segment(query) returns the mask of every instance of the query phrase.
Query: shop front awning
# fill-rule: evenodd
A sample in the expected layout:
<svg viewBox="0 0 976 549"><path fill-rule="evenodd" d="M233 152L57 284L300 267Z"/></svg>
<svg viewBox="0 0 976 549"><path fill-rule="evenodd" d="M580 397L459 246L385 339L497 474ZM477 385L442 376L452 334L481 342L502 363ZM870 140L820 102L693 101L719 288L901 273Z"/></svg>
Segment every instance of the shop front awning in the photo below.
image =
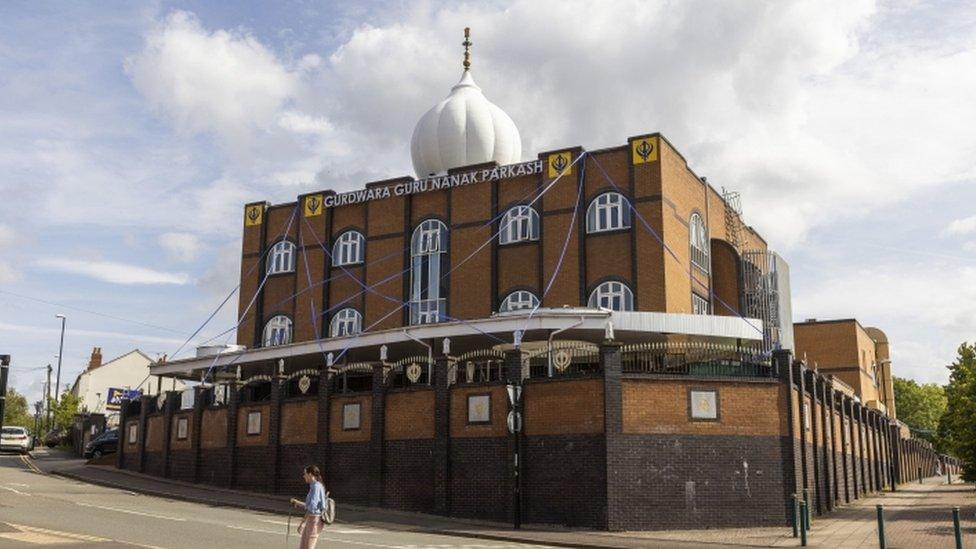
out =
<svg viewBox="0 0 976 549"><path fill-rule="evenodd" d="M350 362L379 361L379 348L385 345L390 359L428 353L425 343L432 346L435 355L440 354L442 340L449 337L452 354L514 343L515 332L522 332L522 342L546 340L551 336L556 338L600 342L612 333L614 341L626 344L675 340L698 341L729 345L762 342L762 324L760 320L736 317L648 312L618 312L587 308L545 308L531 314L528 310L496 314L490 317L462 322L456 321L405 327L263 348L231 350L211 356L202 356L152 364L150 374L197 379L203 371L219 371L238 366L250 368L270 367L285 358L290 367L321 367L330 353L335 359Z"/></svg>

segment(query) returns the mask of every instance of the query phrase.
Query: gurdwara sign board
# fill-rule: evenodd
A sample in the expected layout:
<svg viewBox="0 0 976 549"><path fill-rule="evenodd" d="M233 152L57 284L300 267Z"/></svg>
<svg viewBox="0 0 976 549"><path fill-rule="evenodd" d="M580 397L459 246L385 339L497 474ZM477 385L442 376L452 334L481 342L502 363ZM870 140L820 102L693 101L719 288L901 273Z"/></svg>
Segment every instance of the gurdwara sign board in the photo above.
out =
<svg viewBox="0 0 976 549"><path fill-rule="evenodd" d="M508 178L543 173L543 160L535 160L516 164L500 166L451 175L433 176L427 178L347 192L334 195L328 195L323 198L324 207L333 207L360 203L374 200L463 186L476 183L488 182Z"/></svg>

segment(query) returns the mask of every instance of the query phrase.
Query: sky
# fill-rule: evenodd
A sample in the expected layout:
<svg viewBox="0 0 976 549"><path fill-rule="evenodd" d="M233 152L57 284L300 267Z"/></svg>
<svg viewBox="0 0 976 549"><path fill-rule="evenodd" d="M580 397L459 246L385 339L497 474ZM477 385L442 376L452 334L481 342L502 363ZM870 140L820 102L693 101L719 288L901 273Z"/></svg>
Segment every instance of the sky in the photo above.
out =
<svg viewBox="0 0 976 549"><path fill-rule="evenodd" d="M741 192L745 221L758 229L791 266L794 319L854 318L888 333L895 375L942 383L959 343L976 340L976 192L976 8L970 2L920 1L761 2L516 0L509 2L314 2L0 3L0 353L12 354L11 384L34 400L40 396L45 365L57 362L61 312L67 316L61 383L69 386L98 345L107 360L137 347L151 356L172 355L238 283L242 205L249 201L285 202L314 189L352 190L370 181L412 174L408 144L415 122L460 78L462 28L472 27L472 72L487 97L507 112L522 132L523 157L574 144L593 149L623 144L628 136L660 130L712 185ZM235 325L236 297L200 332L205 339Z"/></svg>

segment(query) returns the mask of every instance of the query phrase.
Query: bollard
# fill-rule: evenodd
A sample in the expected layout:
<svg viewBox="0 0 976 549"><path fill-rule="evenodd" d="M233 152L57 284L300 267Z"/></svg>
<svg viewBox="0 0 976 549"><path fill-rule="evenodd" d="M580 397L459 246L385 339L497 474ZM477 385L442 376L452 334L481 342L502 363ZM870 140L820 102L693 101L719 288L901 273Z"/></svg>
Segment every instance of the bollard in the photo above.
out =
<svg viewBox="0 0 976 549"><path fill-rule="evenodd" d="M798 523L799 509L797 504L798 502L797 494L793 493L791 500L791 517L793 538L798 538Z"/></svg>
<svg viewBox="0 0 976 549"><path fill-rule="evenodd" d="M953 507L952 511L954 531L955 541L955 545L956 549L962 549L962 537L960 525L960 507Z"/></svg>
<svg viewBox="0 0 976 549"><path fill-rule="evenodd" d="M952 483L951 470L947 467L946 471L947 477L947 484L951 484Z"/></svg>
<svg viewBox="0 0 976 549"><path fill-rule="evenodd" d="M806 522L801 518L807 515L808 511L806 502L801 500L800 503L801 520L800 527L800 532L801 546L807 546L807 526Z"/></svg>
<svg viewBox="0 0 976 549"><path fill-rule="evenodd" d="M803 498L806 505L807 510L804 516L805 526L806 529L810 531L811 525L810 509L811 505L810 500L809 489L804 487L803 492Z"/></svg>
<svg viewBox="0 0 976 549"><path fill-rule="evenodd" d="M918 467L917 470L918 480L919 484L923 484L922 467Z"/></svg>
<svg viewBox="0 0 976 549"><path fill-rule="evenodd" d="M877 519L878 527L879 545L880 549L886 549L886 544L884 522L884 509L883 505L876 505L877 511Z"/></svg>

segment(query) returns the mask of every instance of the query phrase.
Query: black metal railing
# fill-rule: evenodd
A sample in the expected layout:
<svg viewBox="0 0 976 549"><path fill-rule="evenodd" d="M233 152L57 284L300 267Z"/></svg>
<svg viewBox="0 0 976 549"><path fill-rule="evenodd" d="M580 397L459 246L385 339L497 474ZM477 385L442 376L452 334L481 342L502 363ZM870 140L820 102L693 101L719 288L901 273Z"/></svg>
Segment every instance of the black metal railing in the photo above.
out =
<svg viewBox="0 0 976 549"><path fill-rule="evenodd" d="M711 377L730 377L767 378L775 375L770 356L756 349L732 346L679 342L666 342L625 346L621 353L622 373L660 374Z"/></svg>

